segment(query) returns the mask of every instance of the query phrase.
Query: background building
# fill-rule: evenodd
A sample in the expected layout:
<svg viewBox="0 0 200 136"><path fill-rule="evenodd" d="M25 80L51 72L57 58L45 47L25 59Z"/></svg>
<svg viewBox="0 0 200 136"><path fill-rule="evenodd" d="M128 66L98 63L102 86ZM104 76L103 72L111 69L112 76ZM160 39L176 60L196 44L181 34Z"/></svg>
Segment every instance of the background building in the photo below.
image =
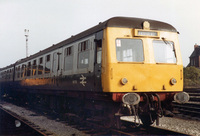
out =
<svg viewBox="0 0 200 136"><path fill-rule="evenodd" d="M189 58L190 60L190 64L189 62L188 66L194 66L198 68L200 68L200 46L196 44L194 46L194 50Z"/></svg>

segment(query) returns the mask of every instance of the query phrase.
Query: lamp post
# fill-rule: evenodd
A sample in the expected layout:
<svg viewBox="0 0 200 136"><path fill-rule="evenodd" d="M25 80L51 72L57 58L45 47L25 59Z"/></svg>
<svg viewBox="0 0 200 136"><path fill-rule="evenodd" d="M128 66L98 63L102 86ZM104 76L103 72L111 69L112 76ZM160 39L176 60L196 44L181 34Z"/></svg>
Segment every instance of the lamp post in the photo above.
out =
<svg viewBox="0 0 200 136"><path fill-rule="evenodd" d="M25 32L26 42L26 57L28 57L28 38L29 34L28 36L29 32L29 31L30 30L26 29L23 31Z"/></svg>

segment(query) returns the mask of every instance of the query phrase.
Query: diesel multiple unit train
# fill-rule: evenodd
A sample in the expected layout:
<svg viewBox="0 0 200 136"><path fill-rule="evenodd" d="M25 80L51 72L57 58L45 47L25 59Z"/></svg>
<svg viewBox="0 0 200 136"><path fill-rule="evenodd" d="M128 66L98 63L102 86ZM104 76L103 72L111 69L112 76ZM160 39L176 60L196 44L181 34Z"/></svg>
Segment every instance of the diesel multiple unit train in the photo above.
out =
<svg viewBox="0 0 200 136"><path fill-rule="evenodd" d="M0 87L1 97L5 97L26 103L36 103L36 106L42 104L57 112L67 112L78 113L85 118L92 119L98 116L99 122L113 126L120 126L121 120L124 116L129 116L133 117L134 122L142 121L143 125L150 125L156 121L164 114L164 112L171 109L171 102L174 100L180 103L188 102L189 97L186 93L182 92L183 88L183 68L178 37L178 32L172 25L162 22L148 19L125 17L113 17L89 29L37 53L26 58L20 60L6 67L0 69Z"/></svg>

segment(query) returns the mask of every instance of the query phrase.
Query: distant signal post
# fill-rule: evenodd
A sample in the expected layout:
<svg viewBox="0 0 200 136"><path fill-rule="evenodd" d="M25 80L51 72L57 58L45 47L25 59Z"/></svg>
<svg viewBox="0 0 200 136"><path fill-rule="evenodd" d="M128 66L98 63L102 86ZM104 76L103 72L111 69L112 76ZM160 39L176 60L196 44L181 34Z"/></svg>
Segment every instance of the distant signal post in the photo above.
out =
<svg viewBox="0 0 200 136"><path fill-rule="evenodd" d="M28 57L28 38L29 34L28 36L29 32L29 31L30 30L26 29L23 31L25 32L26 42L26 57Z"/></svg>

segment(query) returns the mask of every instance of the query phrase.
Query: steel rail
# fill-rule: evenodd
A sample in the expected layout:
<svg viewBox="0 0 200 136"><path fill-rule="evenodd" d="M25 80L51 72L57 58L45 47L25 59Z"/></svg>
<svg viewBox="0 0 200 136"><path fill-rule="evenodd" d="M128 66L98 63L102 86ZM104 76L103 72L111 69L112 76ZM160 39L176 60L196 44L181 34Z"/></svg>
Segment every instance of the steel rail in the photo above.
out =
<svg viewBox="0 0 200 136"><path fill-rule="evenodd" d="M15 118L23 123L28 126L32 129L34 130L43 136L46 136L53 135L53 133L45 132L47 133L43 132L47 130L42 129L39 127L35 125L30 122L27 121L29 120L27 120L22 117L21 117L15 113L12 112L4 108L0 105L0 109L2 110L11 116Z"/></svg>

